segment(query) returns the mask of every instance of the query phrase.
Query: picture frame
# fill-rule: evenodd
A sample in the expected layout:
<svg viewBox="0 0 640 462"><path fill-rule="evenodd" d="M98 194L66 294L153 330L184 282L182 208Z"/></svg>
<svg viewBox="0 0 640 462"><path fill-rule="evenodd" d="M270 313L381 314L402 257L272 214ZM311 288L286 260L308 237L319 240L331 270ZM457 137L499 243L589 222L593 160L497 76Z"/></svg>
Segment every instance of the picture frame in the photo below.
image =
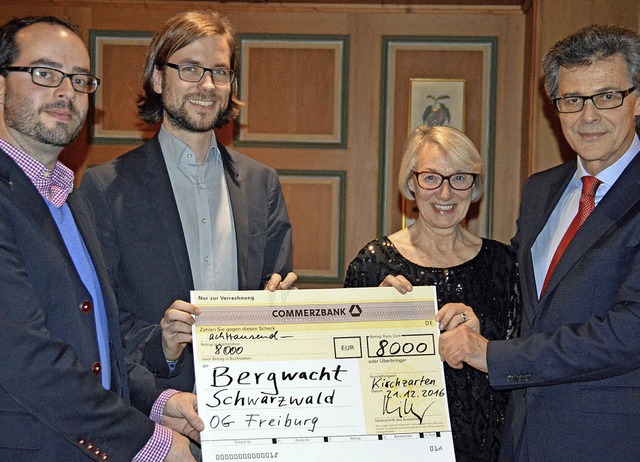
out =
<svg viewBox="0 0 640 462"><path fill-rule="evenodd" d="M278 175L293 228L297 230L293 235L293 263L299 282L310 283L324 283L341 284L344 276L344 263L347 172L342 170L285 170L277 169ZM315 207L308 207L311 202Z"/></svg>
<svg viewBox="0 0 640 462"><path fill-rule="evenodd" d="M121 145L133 145L140 144L154 135L158 127L145 124L138 118L136 100L140 90L140 77L148 47L152 36L151 32L131 31L89 30L89 39L92 71L103 81L94 95L92 109L89 114L89 143L94 144Z"/></svg>
<svg viewBox="0 0 640 462"><path fill-rule="evenodd" d="M240 147L289 147L334 149L347 147L349 37L340 35L282 34L238 34L240 62L237 80L239 99L245 104L235 125L234 145ZM306 91L309 86L315 88L314 92Z"/></svg>
<svg viewBox="0 0 640 462"><path fill-rule="evenodd" d="M449 126L464 132L465 108L465 79L442 79L420 78L410 78L409 111L409 133L421 124L432 126Z"/></svg>

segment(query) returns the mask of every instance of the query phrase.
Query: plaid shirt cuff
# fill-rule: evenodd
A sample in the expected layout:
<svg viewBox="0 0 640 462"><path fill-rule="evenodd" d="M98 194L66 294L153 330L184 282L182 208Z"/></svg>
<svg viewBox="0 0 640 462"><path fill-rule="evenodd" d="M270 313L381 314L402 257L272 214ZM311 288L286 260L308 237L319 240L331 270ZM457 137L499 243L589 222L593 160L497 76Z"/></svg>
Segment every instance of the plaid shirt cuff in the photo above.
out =
<svg viewBox="0 0 640 462"><path fill-rule="evenodd" d="M151 409L150 418L155 422L159 424L163 424L163 415L164 409L169 399L180 391L172 389L167 389L161 393L155 402Z"/></svg>
<svg viewBox="0 0 640 462"><path fill-rule="evenodd" d="M166 458L172 445L173 439L172 431L168 428L156 423L154 433L147 443L136 455L132 460L132 462L163 462Z"/></svg>
<svg viewBox="0 0 640 462"><path fill-rule="evenodd" d="M172 432L169 428L162 426L164 409L169 399L180 391L169 389L162 392L157 399L152 407L150 418L156 423L154 433L145 446L137 453L132 462L163 462L169 453L173 440L173 436Z"/></svg>

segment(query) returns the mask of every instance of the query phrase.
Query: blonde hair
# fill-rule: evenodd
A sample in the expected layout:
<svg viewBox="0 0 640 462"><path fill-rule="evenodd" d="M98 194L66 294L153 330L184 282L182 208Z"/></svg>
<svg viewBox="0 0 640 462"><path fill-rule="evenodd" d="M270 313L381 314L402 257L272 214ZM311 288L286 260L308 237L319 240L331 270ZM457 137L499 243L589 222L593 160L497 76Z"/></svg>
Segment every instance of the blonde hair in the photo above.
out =
<svg viewBox="0 0 640 462"><path fill-rule="evenodd" d="M412 131L407 141L400 167L398 182L399 189L403 196L410 200L415 200L415 195L409 186L418 155L426 145L437 146L448 158L454 168L460 172L478 174L472 188L471 202L479 201L483 193L483 169L482 160L478 151L472 141L463 133L455 128L444 126L429 127L425 125L421 125Z"/></svg>

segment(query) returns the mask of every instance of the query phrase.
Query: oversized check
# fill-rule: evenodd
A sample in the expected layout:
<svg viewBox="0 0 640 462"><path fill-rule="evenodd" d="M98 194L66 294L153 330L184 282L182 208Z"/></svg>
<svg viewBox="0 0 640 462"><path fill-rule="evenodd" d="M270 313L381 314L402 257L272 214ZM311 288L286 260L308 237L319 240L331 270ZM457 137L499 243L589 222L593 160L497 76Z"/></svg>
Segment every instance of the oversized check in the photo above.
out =
<svg viewBox="0 0 640 462"><path fill-rule="evenodd" d="M312 289L281 291L192 291L192 302L203 310L192 329L199 413L206 425L201 437L204 461L273 459L280 462L347 461L387 462L394 459L406 462L454 460L443 369L437 350L438 328L434 319L437 305L434 287L415 287L412 292L401 296L394 288Z"/></svg>

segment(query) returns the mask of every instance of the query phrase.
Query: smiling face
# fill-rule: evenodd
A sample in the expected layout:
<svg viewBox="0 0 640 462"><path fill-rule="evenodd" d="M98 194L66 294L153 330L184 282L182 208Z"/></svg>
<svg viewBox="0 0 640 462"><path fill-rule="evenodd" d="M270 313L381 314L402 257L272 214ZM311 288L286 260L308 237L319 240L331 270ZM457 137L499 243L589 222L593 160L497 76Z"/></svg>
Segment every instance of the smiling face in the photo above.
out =
<svg viewBox="0 0 640 462"><path fill-rule="evenodd" d="M594 107L592 101L587 101L582 111L577 113L558 113L564 135L569 144L581 158L586 169L591 175L595 175L612 164L620 158L632 143L635 132L635 116L640 114L640 101L636 91L625 98L622 106L613 109L599 110ZM568 68L560 68L558 76L558 97L577 95L586 96L613 90L625 90L633 86L628 77L627 63L620 55L600 60L586 67Z"/></svg>
<svg viewBox="0 0 640 462"><path fill-rule="evenodd" d="M414 191L419 212L420 219L429 227L446 230L457 227L465 218L471 203L472 189L461 191L452 189L446 179L436 190L425 190L419 187L414 175L410 180L410 188ZM431 171L446 176L461 172L452 165L447 155L437 146L427 142L417 155L414 171Z"/></svg>
<svg viewBox="0 0 640 462"><path fill-rule="evenodd" d="M185 132L196 133L207 132L214 128L228 106L231 90L231 85L214 85L210 73L206 71L200 82L187 82L180 79L177 69L167 68L163 71L155 69L153 78L155 91L162 94L164 109L164 124L165 128L180 138L180 134ZM220 35L215 35L201 38L182 48L169 57L168 62L176 64L193 64L207 68L224 67L229 68L231 52L226 39Z"/></svg>
<svg viewBox="0 0 640 462"><path fill-rule="evenodd" d="M59 151L70 143L78 134L84 122L88 108L88 95L74 90L69 79L65 78L58 88L45 87L34 84L28 72L10 72L2 82L6 96L4 102L4 119L10 133L20 146L31 154L36 155L38 151L50 149ZM20 30L16 35L16 41L19 47L19 56L11 66L40 66L53 68L68 73L89 73L89 57L85 46L81 39L71 31L61 26L44 23L37 23Z"/></svg>

